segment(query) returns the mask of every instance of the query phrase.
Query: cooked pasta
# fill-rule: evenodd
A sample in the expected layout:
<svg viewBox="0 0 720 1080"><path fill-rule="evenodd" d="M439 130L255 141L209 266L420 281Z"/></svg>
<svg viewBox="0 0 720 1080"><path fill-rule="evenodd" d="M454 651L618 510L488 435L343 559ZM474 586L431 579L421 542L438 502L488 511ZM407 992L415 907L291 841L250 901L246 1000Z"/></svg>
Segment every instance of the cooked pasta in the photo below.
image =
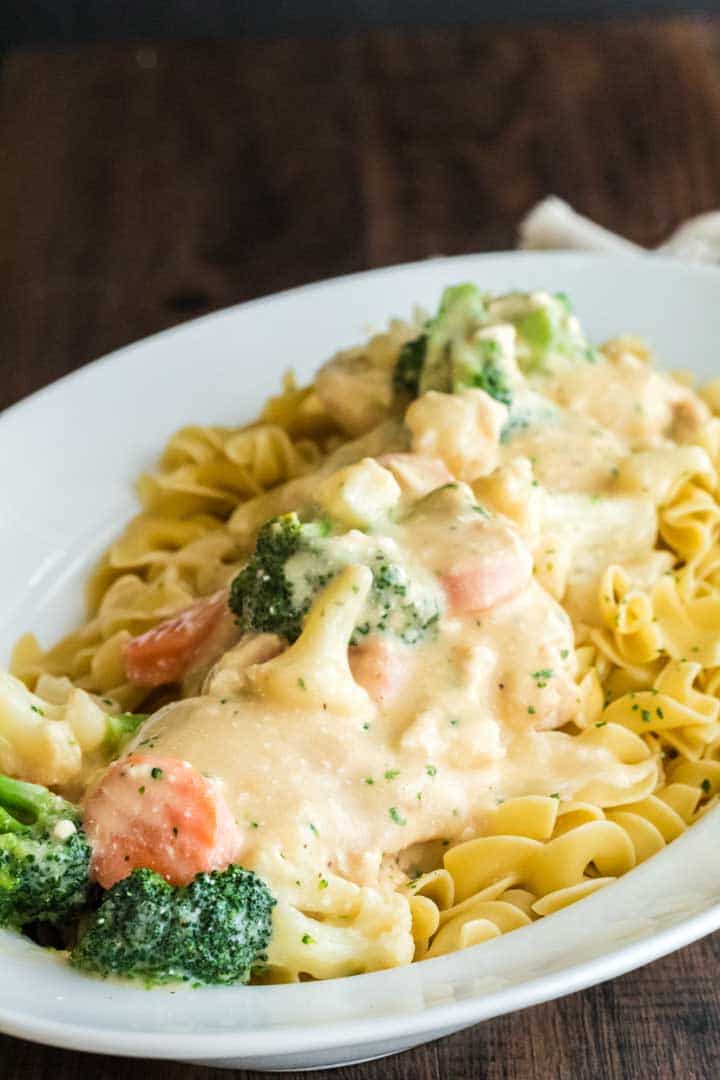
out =
<svg viewBox="0 0 720 1080"><path fill-rule="evenodd" d="M178 890L205 873L239 864L266 885L274 905L263 944L244 973L263 983L344 976L435 957L529 926L608 886L675 839L716 803L720 788L720 398L717 379L700 391L655 369L648 346L629 336L592 348L564 295L541 292L492 296L465 284L445 290L437 315L400 323L326 362L311 386L298 388L290 375L255 423L237 428L186 426L171 437L155 469L137 482L141 509L93 569L87 585L88 621L46 651L29 633L16 644L9 674L0 675L0 770L49 787L78 804L91 851L88 873L111 897L138 873L153 870ZM101 968L101 973L177 975L178 968Z"/></svg>

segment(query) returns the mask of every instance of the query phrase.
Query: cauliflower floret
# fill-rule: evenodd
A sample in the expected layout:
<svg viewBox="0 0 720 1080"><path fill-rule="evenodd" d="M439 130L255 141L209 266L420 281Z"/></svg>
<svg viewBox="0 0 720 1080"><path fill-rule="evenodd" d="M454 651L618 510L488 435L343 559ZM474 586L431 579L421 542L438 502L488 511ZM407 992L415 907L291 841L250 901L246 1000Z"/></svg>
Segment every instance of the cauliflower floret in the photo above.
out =
<svg viewBox="0 0 720 1080"><path fill-rule="evenodd" d="M437 458L405 452L393 452L380 455L377 462L391 472L395 479L404 498L415 501L442 486L452 482L453 478L444 463Z"/></svg>
<svg viewBox="0 0 720 1080"><path fill-rule="evenodd" d="M440 458L455 477L468 482L489 474L496 466L501 433L508 416L507 408L484 391L472 388L453 395L431 391L414 401L407 410L405 421L412 434L412 449L417 453Z"/></svg>
<svg viewBox="0 0 720 1080"><path fill-rule="evenodd" d="M362 528L370 526L387 515L396 505L401 495L401 489L392 473L371 458L366 458L359 463L340 470L321 482L318 494L320 504L330 516L337 519L352 528Z"/></svg>
<svg viewBox="0 0 720 1080"><path fill-rule="evenodd" d="M33 693L19 680L5 672L0 672L0 772L15 776L48 786L64 785L78 779L82 770L84 754L98 749L104 740L107 729L106 715L89 694L77 688L71 688L64 703L50 701Z"/></svg>
<svg viewBox="0 0 720 1080"><path fill-rule="evenodd" d="M527 457L518 456L495 470L490 476L478 480L473 486L473 490L481 503L497 513L503 514L515 523L523 538L533 551L536 547L540 538L543 504L543 490L534 480L532 463Z"/></svg>
<svg viewBox="0 0 720 1080"><path fill-rule="evenodd" d="M298 940L303 942L301 970L317 978L334 978L362 971L374 971L409 963L413 957L412 920L407 897L393 890L364 887L358 890L356 913L338 925L304 914L281 897L273 912L273 931L268 950L268 964L296 971L298 964Z"/></svg>
<svg viewBox="0 0 720 1080"><path fill-rule="evenodd" d="M308 703L319 702L331 712L358 717L374 714L374 708L368 695L353 679L349 664L347 644L362 611L373 581L371 572L366 566L347 566L319 593L306 618L301 635L290 648L269 660L248 668L247 676L250 689L264 698L295 708L308 708Z"/></svg>

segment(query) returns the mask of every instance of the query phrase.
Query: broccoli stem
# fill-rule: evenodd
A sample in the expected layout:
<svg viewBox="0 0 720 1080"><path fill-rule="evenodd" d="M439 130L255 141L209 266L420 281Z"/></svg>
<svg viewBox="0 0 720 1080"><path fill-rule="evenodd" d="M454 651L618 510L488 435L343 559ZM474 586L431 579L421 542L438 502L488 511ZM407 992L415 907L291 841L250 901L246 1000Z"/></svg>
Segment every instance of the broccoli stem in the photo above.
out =
<svg viewBox="0 0 720 1080"><path fill-rule="evenodd" d="M0 806L0 834L23 832L23 825L13 816Z"/></svg>
<svg viewBox="0 0 720 1080"><path fill-rule="evenodd" d="M41 786L2 775L0 779L0 827L0 831L17 831L17 826L32 824L54 808L55 799L47 789ZM4 826L7 817L16 826L7 830Z"/></svg>
<svg viewBox="0 0 720 1080"><path fill-rule="evenodd" d="M149 714L131 713L123 713L115 715L106 714L106 732L102 748L107 757L113 758L119 755L125 745L141 725L147 719Z"/></svg>

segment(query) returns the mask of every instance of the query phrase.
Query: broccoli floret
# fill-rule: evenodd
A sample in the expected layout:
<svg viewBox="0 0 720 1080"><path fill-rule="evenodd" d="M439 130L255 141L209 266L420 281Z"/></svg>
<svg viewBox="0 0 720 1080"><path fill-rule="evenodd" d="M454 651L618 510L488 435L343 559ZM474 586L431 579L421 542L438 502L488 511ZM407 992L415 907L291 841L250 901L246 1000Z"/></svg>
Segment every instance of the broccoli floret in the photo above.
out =
<svg viewBox="0 0 720 1080"><path fill-rule="evenodd" d="M106 731L102 746L102 752L107 758L112 759L118 756L126 743L147 718L149 714L122 713L116 715L106 714Z"/></svg>
<svg viewBox="0 0 720 1080"><path fill-rule="evenodd" d="M501 362L501 348L496 340L475 336L478 330L489 323L486 298L474 285L464 284L445 289L437 314L426 323L422 334L402 347L394 371L393 381L396 394L414 396L433 390L448 393L455 393L471 387L479 388L506 405L510 405L512 396Z"/></svg>
<svg viewBox="0 0 720 1080"><path fill-rule="evenodd" d="M393 633L407 643L415 643L421 639L425 631L435 626L439 615L440 595L426 589L413 590L406 571L392 563L380 553L368 552L362 557L355 551L343 550L343 536L331 536L328 522L301 523L296 514L289 514L267 522L259 531L255 552L246 566L232 582L229 603L240 627L245 631L278 633L292 643L299 637L307 613L315 597L345 566L359 561L367 564L373 572L373 584L365 609L350 642L356 645L362 637L372 633ZM288 576L288 564L293 560L292 573Z"/></svg>
<svg viewBox="0 0 720 1080"><path fill-rule="evenodd" d="M408 575L404 569L381 556L370 565L373 575L373 581L363 618L351 636L350 643L354 645L359 644L364 636L374 633L391 633L407 644L415 644L421 641L429 631L435 629L440 617L439 596L420 591L412 595Z"/></svg>
<svg viewBox="0 0 720 1080"><path fill-rule="evenodd" d="M329 528L325 522L302 523L297 514L291 513L271 520L264 524L258 533L255 552L248 563L232 582L229 603L241 630L276 633L292 642L299 636L309 603L295 601L291 584L285 575L285 567L291 557L304 551L315 553L317 541L328 534Z"/></svg>
<svg viewBox="0 0 720 1080"><path fill-rule="evenodd" d="M597 354L589 345L583 334L568 298L565 293L545 294L526 294L518 293L498 298L501 303L510 301L514 309L507 317L517 330L517 356L519 364L525 372L544 371L554 356L559 356L596 362Z"/></svg>
<svg viewBox="0 0 720 1080"><path fill-rule="evenodd" d="M472 375L478 375L486 360L485 349L472 339L477 330L488 323L487 299L473 284L464 284L444 289L437 315L426 325L427 349L419 388L421 393L431 390L455 392L472 384Z"/></svg>
<svg viewBox="0 0 720 1080"><path fill-rule="evenodd" d="M445 289L436 315L427 321L420 335L403 346L396 361L393 377L394 390L400 401L433 390L453 394L471 387L480 388L507 406L512 406L513 397L503 360L503 350L498 339L489 334L480 335L477 331L511 323L516 330L515 357L523 373L550 371L555 357L596 362L598 353L587 343L567 296L563 293L512 293L494 297L482 293L473 285L465 284Z"/></svg>
<svg viewBox="0 0 720 1080"><path fill-rule="evenodd" d="M18 928L33 921L59 923L86 904L89 886L90 846L80 828L80 819L77 809L70 803L40 786L0 776L0 925Z"/></svg>
<svg viewBox="0 0 720 1080"><path fill-rule="evenodd" d="M512 405L512 393L508 383L506 375L501 365L501 347L495 339L482 339L475 343L475 349L481 361L480 365L463 373L459 371L455 375L453 387L453 392L469 387L478 387L500 402L508 406Z"/></svg>
<svg viewBox="0 0 720 1080"><path fill-rule="evenodd" d="M103 976L121 976L143 979L148 985L180 980L195 981L207 984L228 984L248 981L255 966L264 962L272 928L272 910L276 901L263 880L254 873L233 865L225 870L198 874L187 887L172 887L159 874L147 869L138 869L107 891L97 912L91 917L70 957L74 967Z"/></svg>
<svg viewBox="0 0 720 1080"><path fill-rule="evenodd" d="M420 380L427 350L427 334L423 333L418 337L405 343L401 349L393 373L393 384L396 394L414 397L418 396Z"/></svg>

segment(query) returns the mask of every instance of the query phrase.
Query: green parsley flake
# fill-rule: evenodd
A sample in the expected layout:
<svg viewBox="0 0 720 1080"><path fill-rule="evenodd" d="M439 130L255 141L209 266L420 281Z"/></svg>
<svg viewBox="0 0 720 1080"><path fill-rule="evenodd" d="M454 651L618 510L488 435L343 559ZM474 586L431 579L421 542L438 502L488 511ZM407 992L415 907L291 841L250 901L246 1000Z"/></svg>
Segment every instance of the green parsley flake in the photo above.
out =
<svg viewBox="0 0 720 1080"><path fill-rule="evenodd" d="M712 786L710 780L706 778L702 780L700 787L705 794L709 794Z"/></svg>
<svg viewBox="0 0 720 1080"><path fill-rule="evenodd" d="M651 719L650 712L646 709L641 709L641 718L643 723L649 723Z"/></svg>
<svg viewBox="0 0 720 1080"><path fill-rule="evenodd" d="M425 766L425 771L428 776L432 777L436 776L438 770L436 766L430 764Z"/></svg>
<svg viewBox="0 0 720 1080"><path fill-rule="evenodd" d="M308 933L303 934L301 939L302 943L306 945L311 944L316 944L315 939Z"/></svg>
<svg viewBox="0 0 720 1080"><path fill-rule="evenodd" d="M403 826L407 824L406 820L401 814L395 806L389 808L389 815L391 819L395 824L399 826Z"/></svg>
<svg viewBox="0 0 720 1080"><path fill-rule="evenodd" d="M299 677L297 680L297 684L300 689L305 690L306 690L306 684L303 678Z"/></svg>
<svg viewBox="0 0 720 1080"><path fill-rule="evenodd" d="M605 726L607 726L607 721L602 720L595 723L595 727L597 728L601 728Z"/></svg>
<svg viewBox="0 0 720 1080"><path fill-rule="evenodd" d="M545 688L549 679L553 677L554 673L552 669L547 668L533 672L531 676L536 682L537 687L541 689Z"/></svg>
<svg viewBox="0 0 720 1080"><path fill-rule="evenodd" d="M328 880L325 878L321 878L319 882L318 883L318 888L322 890L328 888Z"/></svg>
<svg viewBox="0 0 720 1080"><path fill-rule="evenodd" d="M400 775L400 770L389 769L391 770L386 770L384 774L384 778L389 781L395 778Z"/></svg>
<svg viewBox="0 0 720 1080"><path fill-rule="evenodd" d="M43 709L33 704L30 709L35 713L43 717L46 715Z"/></svg>
<svg viewBox="0 0 720 1080"><path fill-rule="evenodd" d="M153 780L161 780L164 775L163 769L158 767L153 767L151 771L151 776Z"/></svg>

